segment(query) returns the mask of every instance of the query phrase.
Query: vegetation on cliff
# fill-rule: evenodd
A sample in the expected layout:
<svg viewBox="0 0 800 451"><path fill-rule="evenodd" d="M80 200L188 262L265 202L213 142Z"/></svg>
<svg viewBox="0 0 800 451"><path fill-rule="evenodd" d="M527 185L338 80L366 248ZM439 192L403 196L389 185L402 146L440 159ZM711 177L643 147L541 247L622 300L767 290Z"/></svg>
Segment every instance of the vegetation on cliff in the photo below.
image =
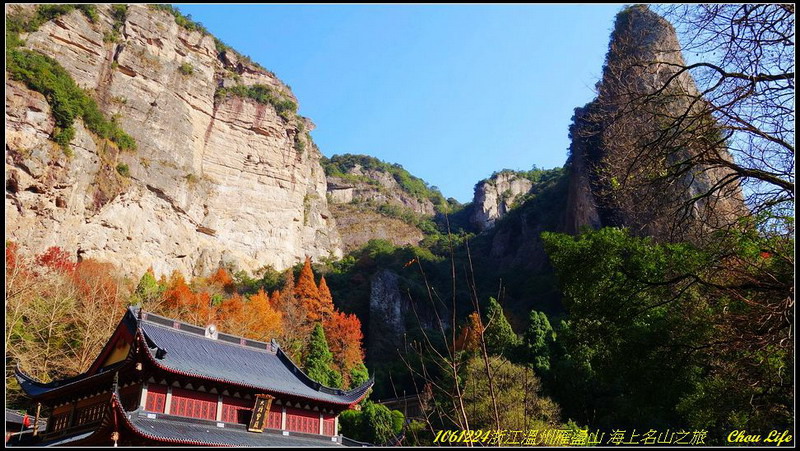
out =
<svg viewBox="0 0 800 451"><path fill-rule="evenodd" d="M257 84L250 86L238 85L230 87L221 87L216 89L215 96L215 100L219 101L229 96L235 96L252 99L260 103L273 106L278 114L283 118L290 121L297 113L297 104L271 87Z"/></svg>
<svg viewBox="0 0 800 451"><path fill-rule="evenodd" d="M372 170L391 174L403 191L420 200L429 200L439 209L449 205L437 187L429 186L424 180L412 175L399 164L392 164L384 162L376 158L364 155L343 154L335 155L329 159L323 158L322 164L327 176L339 178L346 181L365 183L375 185L379 185L378 181L364 175L353 174L351 170L359 166L364 172Z"/></svg>
<svg viewBox="0 0 800 451"><path fill-rule="evenodd" d="M51 107L56 124L51 138L69 153L69 144L75 135L74 122L77 118L81 118L88 129L99 137L111 140L122 150L136 150L136 141L121 129L114 116L110 120L106 119L96 102L86 90L81 89L67 71L55 60L38 52L22 48L23 42L19 37L19 32L31 32L36 30L45 22L78 9L92 21L97 21L97 11L95 5L38 5L34 11L33 17L27 17L22 14L14 15L7 18L6 29L6 45L7 71L12 79L21 81L29 88L44 95Z"/></svg>

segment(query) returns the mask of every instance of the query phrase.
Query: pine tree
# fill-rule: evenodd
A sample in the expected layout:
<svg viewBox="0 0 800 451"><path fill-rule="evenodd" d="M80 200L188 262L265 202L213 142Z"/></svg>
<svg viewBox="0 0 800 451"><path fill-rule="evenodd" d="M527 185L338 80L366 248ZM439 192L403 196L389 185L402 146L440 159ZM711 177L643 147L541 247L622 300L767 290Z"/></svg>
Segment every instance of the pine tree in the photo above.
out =
<svg viewBox="0 0 800 451"><path fill-rule="evenodd" d="M333 361L333 356L328 347L323 328L318 322L314 327L308 345L304 362L305 372L310 378L330 387L340 387L342 382L341 375L333 369L332 365Z"/></svg>

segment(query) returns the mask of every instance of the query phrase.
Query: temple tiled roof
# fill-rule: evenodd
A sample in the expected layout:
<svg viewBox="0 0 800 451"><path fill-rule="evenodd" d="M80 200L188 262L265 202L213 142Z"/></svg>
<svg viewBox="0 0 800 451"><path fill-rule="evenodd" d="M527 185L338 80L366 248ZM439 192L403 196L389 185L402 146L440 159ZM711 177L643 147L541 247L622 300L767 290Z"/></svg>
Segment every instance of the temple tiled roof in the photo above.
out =
<svg viewBox="0 0 800 451"><path fill-rule="evenodd" d="M347 391L326 387L312 380L299 369L275 344L271 346L250 341L247 346L219 339L212 339L183 327L177 328L163 325L148 319L141 319L138 324L147 341L147 347L152 361L164 369L183 374L225 382L275 393L335 404L350 405L360 400L372 385L372 380L352 390ZM146 318L153 318L149 313Z"/></svg>
<svg viewBox="0 0 800 451"><path fill-rule="evenodd" d="M137 434L151 440L177 444L189 444L223 446L274 447L305 447L342 446L330 437L318 436L314 437L304 434L291 433L285 436L279 431L266 431L262 433L249 433L244 425L225 423L223 427L218 427L216 422L211 421L190 419L160 414L152 414L138 410L133 412L128 412L124 417L127 423L127 427Z"/></svg>
<svg viewBox="0 0 800 451"><path fill-rule="evenodd" d="M373 379L349 391L326 387L310 378L286 356L276 343L264 343L220 333L216 339L206 337L204 328L172 320L131 307L118 327L127 327L136 334L148 359L158 368L178 374L262 391L272 394L343 406L348 406L358 402L373 385ZM91 380L109 378L110 370L121 367L131 361L130 356L126 360L100 370L94 374L88 372L78 376L46 384L39 382L17 369L17 378L25 392L35 398L62 390L67 386L91 384Z"/></svg>
<svg viewBox="0 0 800 451"><path fill-rule="evenodd" d="M82 374L69 378L53 381L48 383L44 383L27 374L18 366L15 369L15 375L18 382L25 393L31 397L35 398L69 387L85 386L95 384L102 384L112 379L113 375L113 371L108 370L120 367L122 362L119 364L108 367L104 371L93 374Z"/></svg>

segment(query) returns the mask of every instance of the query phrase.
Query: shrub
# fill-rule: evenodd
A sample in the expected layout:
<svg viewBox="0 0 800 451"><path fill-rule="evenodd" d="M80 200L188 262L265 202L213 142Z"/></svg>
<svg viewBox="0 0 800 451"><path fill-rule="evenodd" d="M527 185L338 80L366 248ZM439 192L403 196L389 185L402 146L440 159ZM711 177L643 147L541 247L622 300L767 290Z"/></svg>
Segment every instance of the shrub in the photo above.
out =
<svg viewBox="0 0 800 451"><path fill-rule="evenodd" d="M129 177L130 175L129 167L127 164L123 163L119 163L116 167L117 172L122 176L125 177Z"/></svg>
<svg viewBox="0 0 800 451"><path fill-rule="evenodd" d="M103 38L103 42L108 43L114 43L119 41L120 36L118 31L116 30L111 30L113 31L106 32L104 33Z"/></svg>
<svg viewBox="0 0 800 451"><path fill-rule="evenodd" d="M178 9L171 5L167 4L150 4L150 8L154 10L169 12L175 19L176 24L189 31L198 31L204 34L208 34L207 29L199 22L193 21L190 15L183 15Z"/></svg>
<svg viewBox="0 0 800 451"><path fill-rule="evenodd" d="M126 4L116 4L112 6L112 16L115 20L115 26L117 22L118 23L123 23L127 18L127 8L128 8Z"/></svg>
<svg viewBox="0 0 800 451"><path fill-rule="evenodd" d="M192 74L194 70L192 65L188 62L184 62L179 66L178 71L182 74L186 76L188 76Z"/></svg>
<svg viewBox="0 0 800 451"><path fill-rule="evenodd" d="M7 69L11 78L23 82L29 88L44 95L52 109L52 113L56 123L56 130L51 138L64 148L74 136L74 130L70 131L76 118L81 117L88 129L100 137L112 140L121 150L133 150L136 146L135 140L124 132L115 122L106 119L93 99L77 85L68 72L54 59L27 49L13 49L7 52Z"/></svg>
<svg viewBox="0 0 800 451"><path fill-rule="evenodd" d="M218 100L222 99L229 95L252 99L260 103L272 105L278 114L286 120L290 120L297 112L297 104L290 99L286 98L282 93L278 93L271 87L264 85L257 84L250 86L239 85L227 88L225 87L218 88L214 96Z"/></svg>
<svg viewBox="0 0 800 451"><path fill-rule="evenodd" d="M75 133L74 127L70 126L63 129L57 127L53 134L53 140L63 148L65 149L69 148L70 143L74 137Z"/></svg>
<svg viewBox="0 0 800 451"><path fill-rule="evenodd" d="M295 136L294 148L297 153L302 154L305 150L305 146L306 148L305 142L300 139L298 135L296 138Z"/></svg>
<svg viewBox="0 0 800 451"><path fill-rule="evenodd" d="M89 19L90 22L95 23L98 21L99 17L97 10L96 5L90 4L79 4L74 7L78 9Z"/></svg>

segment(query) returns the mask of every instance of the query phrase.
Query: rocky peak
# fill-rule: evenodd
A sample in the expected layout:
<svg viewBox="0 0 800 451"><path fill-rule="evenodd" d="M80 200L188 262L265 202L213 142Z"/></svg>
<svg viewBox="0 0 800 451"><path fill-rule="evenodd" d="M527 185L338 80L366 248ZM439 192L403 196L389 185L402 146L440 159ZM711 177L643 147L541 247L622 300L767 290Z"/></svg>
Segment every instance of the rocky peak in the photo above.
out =
<svg viewBox="0 0 800 451"><path fill-rule="evenodd" d="M441 194L429 188L425 182L411 175L399 165L392 165L368 156L344 154L335 156L325 163L330 201L335 204L358 203L371 203L375 205L391 205L408 210L416 214L432 216L436 211L435 201L443 200Z"/></svg>
<svg viewBox="0 0 800 451"><path fill-rule="evenodd" d="M505 170L494 174L489 178L476 184L470 222L479 232L493 227L496 221L507 213L520 196L528 194L533 186L533 182L514 171Z"/></svg>
<svg viewBox="0 0 800 451"><path fill-rule="evenodd" d="M737 217L744 207L739 186L734 184L714 195L696 202L691 201L726 177L727 171L702 165L694 159L700 146L718 128L712 116L701 117L699 111L705 105L697 101L698 91L689 71L679 72L684 63L675 30L666 20L642 4L624 8L617 17L596 99L582 108L576 108L570 132L572 141L568 163L570 178L565 220L567 232L575 233L583 226L625 226L640 234L666 239L689 239L705 229L720 227ZM664 132L665 118L674 118L688 113L701 118L702 126L675 131L670 145L652 145ZM716 150L725 158L731 157L725 148ZM673 80L667 89L662 89L669 80Z"/></svg>

